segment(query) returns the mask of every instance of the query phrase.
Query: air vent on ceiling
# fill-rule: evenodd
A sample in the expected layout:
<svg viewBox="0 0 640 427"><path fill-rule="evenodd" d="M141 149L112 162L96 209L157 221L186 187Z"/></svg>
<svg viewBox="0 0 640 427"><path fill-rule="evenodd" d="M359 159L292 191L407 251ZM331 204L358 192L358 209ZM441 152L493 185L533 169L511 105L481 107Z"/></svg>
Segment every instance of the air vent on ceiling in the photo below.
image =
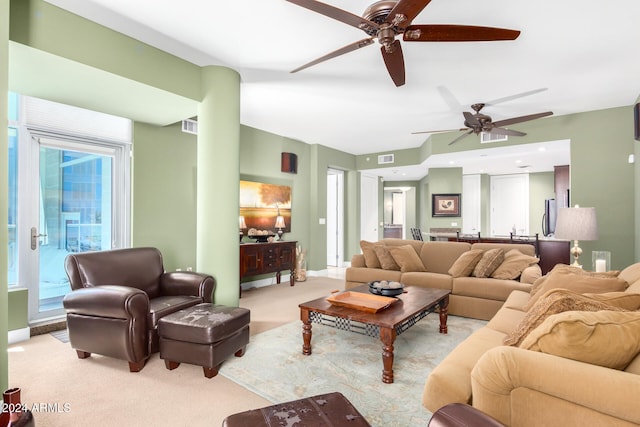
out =
<svg viewBox="0 0 640 427"><path fill-rule="evenodd" d="M393 164L394 162L394 154L386 154L384 155L379 155L378 158L378 164Z"/></svg>
<svg viewBox="0 0 640 427"><path fill-rule="evenodd" d="M490 133L482 132L480 134L480 142L483 143L489 143L496 142L507 141L508 139L507 135L494 134Z"/></svg>
<svg viewBox="0 0 640 427"><path fill-rule="evenodd" d="M186 133L195 134L197 135L198 128L198 124L196 120L190 119L184 119L186 120L182 120L182 131Z"/></svg>

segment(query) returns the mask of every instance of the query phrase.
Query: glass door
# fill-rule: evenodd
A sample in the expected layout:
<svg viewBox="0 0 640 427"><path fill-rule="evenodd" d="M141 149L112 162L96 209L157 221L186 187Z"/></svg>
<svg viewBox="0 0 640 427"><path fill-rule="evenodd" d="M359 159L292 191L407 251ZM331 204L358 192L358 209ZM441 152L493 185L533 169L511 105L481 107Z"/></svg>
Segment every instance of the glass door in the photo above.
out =
<svg viewBox="0 0 640 427"><path fill-rule="evenodd" d="M113 215L114 211L113 200L114 149L87 143L41 137L32 137L32 164L37 165L38 174L32 178L31 216L29 224L29 247L31 263L39 267L33 269L29 281L29 293L30 319L39 319L62 315L62 297L71 290L64 268L64 258L71 253L104 250L112 248L114 232Z"/></svg>

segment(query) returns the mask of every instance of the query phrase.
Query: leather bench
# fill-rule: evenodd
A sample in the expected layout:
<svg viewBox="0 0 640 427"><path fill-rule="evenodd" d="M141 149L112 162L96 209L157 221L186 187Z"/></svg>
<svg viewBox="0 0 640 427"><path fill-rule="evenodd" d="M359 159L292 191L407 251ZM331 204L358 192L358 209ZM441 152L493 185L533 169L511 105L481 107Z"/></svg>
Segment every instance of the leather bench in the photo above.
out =
<svg viewBox="0 0 640 427"><path fill-rule="evenodd" d="M178 367L180 363L187 363L202 366L205 377L211 378L217 375L221 363L233 354L239 358L243 355L249 340L250 310L239 307L231 307L207 303L202 303L165 316L158 321L158 329L160 352L160 358L164 360L166 368L172 370Z"/></svg>
<svg viewBox="0 0 640 427"><path fill-rule="evenodd" d="M222 427L247 427L293 426L356 427L370 427L370 425L351 403L340 392L333 392L278 404L258 409L243 412L231 415L224 419Z"/></svg>

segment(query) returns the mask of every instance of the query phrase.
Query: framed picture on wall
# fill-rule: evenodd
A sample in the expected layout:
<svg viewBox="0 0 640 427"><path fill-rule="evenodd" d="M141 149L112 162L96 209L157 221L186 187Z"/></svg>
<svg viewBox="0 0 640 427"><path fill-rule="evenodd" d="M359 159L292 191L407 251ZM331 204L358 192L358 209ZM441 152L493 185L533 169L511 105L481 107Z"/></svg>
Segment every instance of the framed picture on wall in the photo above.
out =
<svg viewBox="0 0 640 427"><path fill-rule="evenodd" d="M432 194L432 217L460 217L460 199L461 195L459 194Z"/></svg>

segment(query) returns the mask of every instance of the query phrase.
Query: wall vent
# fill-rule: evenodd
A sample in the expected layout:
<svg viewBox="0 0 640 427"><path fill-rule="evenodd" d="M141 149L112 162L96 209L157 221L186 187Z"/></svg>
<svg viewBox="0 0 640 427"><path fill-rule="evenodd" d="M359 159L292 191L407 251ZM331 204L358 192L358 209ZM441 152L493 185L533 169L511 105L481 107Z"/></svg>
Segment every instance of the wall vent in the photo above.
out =
<svg viewBox="0 0 640 427"><path fill-rule="evenodd" d="M186 120L182 120L182 130L183 132L197 135L198 128L198 124L196 120L190 119L184 119Z"/></svg>
<svg viewBox="0 0 640 427"><path fill-rule="evenodd" d="M393 164L394 162L394 154L385 154L383 155L379 155L378 158L378 164Z"/></svg>
<svg viewBox="0 0 640 427"><path fill-rule="evenodd" d="M507 135L494 134L490 133L482 132L480 134L480 142L483 143L489 143L496 142L507 141L508 139Z"/></svg>

